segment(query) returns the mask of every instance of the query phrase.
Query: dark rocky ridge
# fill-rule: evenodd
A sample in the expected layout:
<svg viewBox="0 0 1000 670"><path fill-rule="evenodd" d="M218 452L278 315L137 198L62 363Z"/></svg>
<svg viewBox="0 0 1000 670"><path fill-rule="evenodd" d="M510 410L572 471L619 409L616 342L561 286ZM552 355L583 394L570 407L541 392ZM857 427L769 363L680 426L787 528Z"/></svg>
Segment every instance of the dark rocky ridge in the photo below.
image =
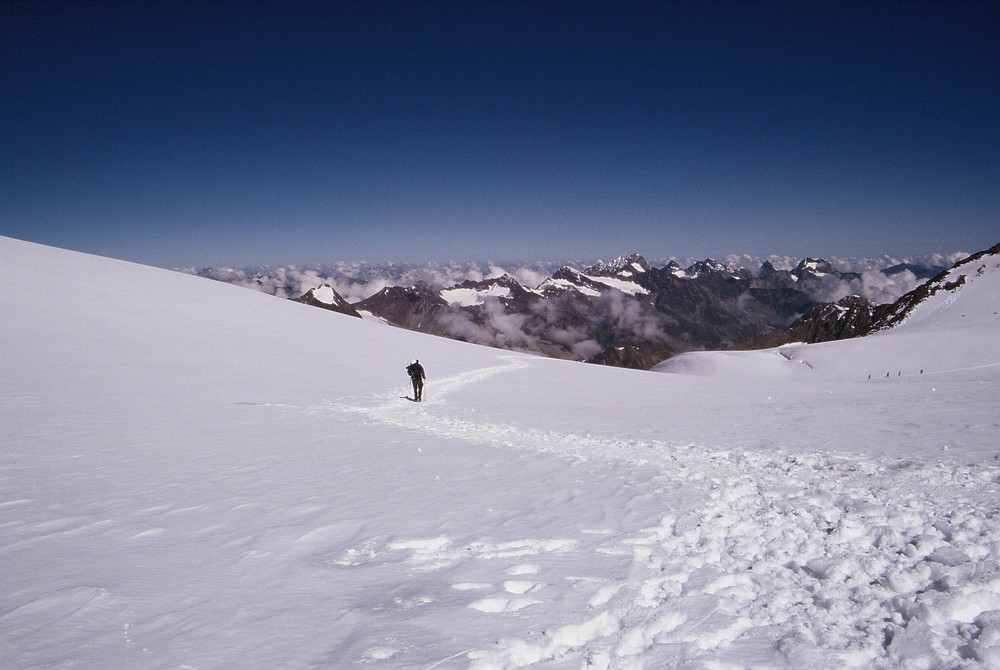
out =
<svg viewBox="0 0 1000 670"><path fill-rule="evenodd" d="M682 269L675 261L656 269L638 253L578 270L564 265L534 289L524 286L508 275L479 281L468 280L440 290L427 283L387 288L346 308L368 312L396 326L480 344L614 366L645 369L679 352L703 349L745 349L777 346L791 342L821 342L857 337L900 322L915 305L944 286L947 270L890 305L877 305L859 296L848 296L830 304L814 299L828 283L858 281L858 273L840 272L825 260L806 258L791 270L779 270L767 261L755 273L745 269L733 270L709 258ZM1000 254L1000 245L960 262L969 263L988 254ZM930 271L923 266L898 266L894 272ZM306 301L308 294L298 300L341 311L318 300Z"/></svg>

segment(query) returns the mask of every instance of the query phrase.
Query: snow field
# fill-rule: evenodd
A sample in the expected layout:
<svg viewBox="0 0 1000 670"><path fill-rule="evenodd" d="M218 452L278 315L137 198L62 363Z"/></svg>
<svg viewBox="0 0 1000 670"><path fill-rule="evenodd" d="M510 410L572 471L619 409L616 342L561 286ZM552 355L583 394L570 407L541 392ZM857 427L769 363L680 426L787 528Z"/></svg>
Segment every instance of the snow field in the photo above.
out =
<svg viewBox="0 0 1000 670"><path fill-rule="evenodd" d="M198 278L0 239L9 288L2 296L4 373L0 389L0 666L108 668L327 667L418 668L989 668L1000 664L1000 499L997 322L986 313L970 331L922 318L901 331L859 341L747 354L732 365L706 355L684 375L639 373L524 356L413 334ZM404 365L417 356L427 367L426 403L408 403ZM74 277L74 290L38 293L38 275ZM973 312L964 293L935 312ZM966 286L983 298L990 274ZM866 378L874 365L903 374Z"/></svg>

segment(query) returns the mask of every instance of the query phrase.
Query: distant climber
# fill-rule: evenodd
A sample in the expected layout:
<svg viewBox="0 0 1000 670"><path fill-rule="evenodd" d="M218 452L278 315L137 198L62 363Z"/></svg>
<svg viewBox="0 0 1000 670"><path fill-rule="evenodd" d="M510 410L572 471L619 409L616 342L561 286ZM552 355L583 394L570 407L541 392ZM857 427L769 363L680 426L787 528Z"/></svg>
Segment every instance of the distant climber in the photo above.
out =
<svg viewBox="0 0 1000 670"><path fill-rule="evenodd" d="M420 402L422 399L422 393L425 376L424 369L416 358L406 367L406 371L410 378L412 383L414 394L414 401Z"/></svg>

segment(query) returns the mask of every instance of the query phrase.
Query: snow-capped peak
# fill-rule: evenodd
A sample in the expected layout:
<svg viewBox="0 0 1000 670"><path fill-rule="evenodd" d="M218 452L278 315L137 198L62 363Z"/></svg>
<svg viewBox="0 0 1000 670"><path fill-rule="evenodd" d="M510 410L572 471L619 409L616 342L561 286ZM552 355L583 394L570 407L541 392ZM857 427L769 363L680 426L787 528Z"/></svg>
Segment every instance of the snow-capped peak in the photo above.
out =
<svg viewBox="0 0 1000 670"><path fill-rule="evenodd" d="M528 290L508 274L504 274L499 277L479 281L469 280L441 291L441 297L450 304L466 307L482 304L488 298L508 298L517 293L523 293Z"/></svg>
<svg viewBox="0 0 1000 670"><path fill-rule="evenodd" d="M805 277L812 278L819 278L831 274L837 274L837 272L830 262L822 259L807 258L800 261L796 268L791 271L793 275L801 279Z"/></svg>
<svg viewBox="0 0 1000 670"><path fill-rule="evenodd" d="M736 276L735 273L723 264L710 258L697 262L688 267L684 272L684 278L697 278L706 275Z"/></svg>
<svg viewBox="0 0 1000 670"><path fill-rule="evenodd" d="M310 289L309 294L317 301L327 305L331 305L336 303L336 294L333 288L328 284L324 284L317 288Z"/></svg>
<svg viewBox="0 0 1000 670"><path fill-rule="evenodd" d="M352 316L361 316L331 285L325 283L320 286L309 290L296 300L298 302L324 308L333 311Z"/></svg>
<svg viewBox="0 0 1000 670"><path fill-rule="evenodd" d="M635 253L627 257L620 256L609 262L600 261L584 270L584 274L591 276L611 276L618 275L630 277L636 274L641 274L650 271L650 266L644 257L637 253Z"/></svg>
<svg viewBox="0 0 1000 670"><path fill-rule="evenodd" d="M636 255L625 259L618 259L609 264L602 263L592 266L581 272L569 266L564 266L538 287L543 291L556 291L573 290L590 297L598 297L608 289L613 289L630 295L647 294L648 290L633 279L633 272L627 268L646 268L643 272L648 271L648 265L642 257Z"/></svg>

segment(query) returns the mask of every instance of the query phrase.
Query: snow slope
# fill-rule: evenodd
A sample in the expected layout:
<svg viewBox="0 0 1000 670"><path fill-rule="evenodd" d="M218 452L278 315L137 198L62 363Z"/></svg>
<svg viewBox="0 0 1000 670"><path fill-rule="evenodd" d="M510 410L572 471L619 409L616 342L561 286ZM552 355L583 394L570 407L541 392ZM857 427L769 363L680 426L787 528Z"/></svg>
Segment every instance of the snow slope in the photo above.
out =
<svg viewBox="0 0 1000 670"><path fill-rule="evenodd" d="M3 273L0 400L0 666L104 668L682 668L997 667L1000 662L1000 520L998 321L987 313L995 288L957 297L967 323L929 318L865 340L680 361L699 375L654 374L518 355L396 329L199 278L0 238ZM428 371L425 403L407 403L404 365L417 356Z"/></svg>

